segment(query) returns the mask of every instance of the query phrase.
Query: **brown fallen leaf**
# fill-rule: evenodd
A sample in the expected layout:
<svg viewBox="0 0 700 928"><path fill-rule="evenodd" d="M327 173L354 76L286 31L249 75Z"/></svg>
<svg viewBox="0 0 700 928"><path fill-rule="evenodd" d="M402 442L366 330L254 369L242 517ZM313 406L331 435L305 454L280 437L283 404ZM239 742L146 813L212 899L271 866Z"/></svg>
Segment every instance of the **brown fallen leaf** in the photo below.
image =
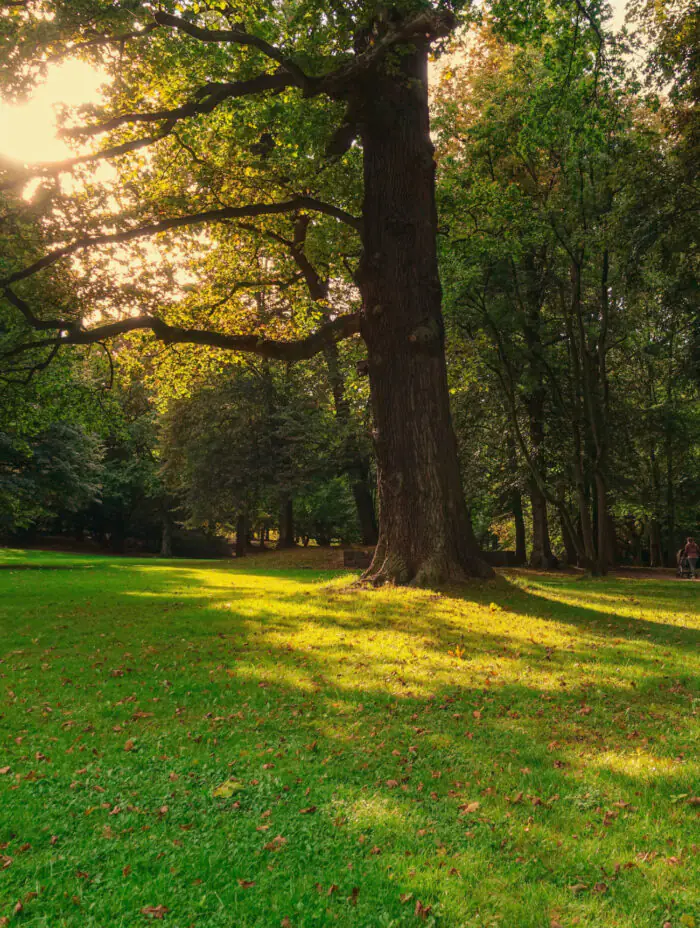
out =
<svg viewBox="0 0 700 928"><path fill-rule="evenodd" d="M59 839L57 835L52 835L50 841L50 845L54 847L57 843Z"/></svg>
<svg viewBox="0 0 700 928"><path fill-rule="evenodd" d="M0 768L0 775L8 775L11 771L11 767L9 766L5 766Z"/></svg>
<svg viewBox="0 0 700 928"><path fill-rule="evenodd" d="M241 887L246 889L254 886L256 881L250 880L238 879L238 882Z"/></svg>
<svg viewBox="0 0 700 928"><path fill-rule="evenodd" d="M4 917L0 917L0 928L7 928L10 923L10 919L6 916L2 916Z"/></svg>
<svg viewBox="0 0 700 928"><path fill-rule="evenodd" d="M292 924L289 918L288 917L284 917L280 923L281 927L282 928L292 928Z"/></svg>
<svg viewBox="0 0 700 928"><path fill-rule="evenodd" d="M425 906L420 900L417 900L414 911L414 915L423 919L427 919L428 916L432 910L432 905Z"/></svg>
<svg viewBox="0 0 700 928"><path fill-rule="evenodd" d="M281 849L287 842L285 838L280 835L278 835L271 841L264 845L264 850L271 851L276 851Z"/></svg>
<svg viewBox="0 0 700 928"><path fill-rule="evenodd" d="M459 807L461 811L467 814L472 814L476 812L480 807L480 801L473 801L463 805Z"/></svg>
<svg viewBox="0 0 700 928"><path fill-rule="evenodd" d="M24 906L21 900L18 900L13 910L13 914L16 916L20 915L24 911Z"/></svg>
<svg viewBox="0 0 700 928"><path fill-rule="evenodd" d="M12 857L4 855L0 855L0 869L4 870L7 869L12 865L13 859Z"/></svg>
<svg viewBox="0 0 700 928"><path fill-rule="evenodd" d="M129 752L133 750L135 746L135 744L133 740L130 739L125 742L124 747L124 751ZM156 917L163 917L161 916L153 916Z"/></svg>
<svg viewBox="0 0 700 928"><path fill-rule="evenodd" d="M360 890L359 891L359 887L353 887L350 896L347 897L347 901L353 906L356 906Z"/></svg>
<svg viewBox="0 0 700 928"><path fill-rule="evenodd" d="M317 810L317 806L310 806L300 810L300 814L312 814Z"/></svg>
<svg viewBox="0 0 700 928"><path fill-rule="evenodd" d="M170 911L168 907L163 905L158 905L156 906L147 906L141 909L141 914L149 918L156 919L163 919L168 912Z"/></svg>
<svg viewBox="0 0 700 928"><path fill-rule="evenodd" d="M132 870L131 865L126 865L122 870L122 876L126 878L127 877L128 877Z"/></svg>
<svg viewBox="0 0 700 928"><path fill-rule="evenodd" d="M400 895L400 901L403 905L404 904L408 902L413 898L413 894L411 893L405 893Z"/></svg>
<svg viewBox="0 0 700 928"><path fill-rule="evenodd" d="M607 892L608 886L603 882L597 882L593 888L593 892L600 894Z"/></svg>
<svg viewBox="0 0 700 928"><path fill-rule="evenodd" d="M687 800L687 804L691 806L700 806L700 797L692 797ZM0 773L6 772L4 770L0 770ZM8 769L10 768L5 768Z"/></svg>

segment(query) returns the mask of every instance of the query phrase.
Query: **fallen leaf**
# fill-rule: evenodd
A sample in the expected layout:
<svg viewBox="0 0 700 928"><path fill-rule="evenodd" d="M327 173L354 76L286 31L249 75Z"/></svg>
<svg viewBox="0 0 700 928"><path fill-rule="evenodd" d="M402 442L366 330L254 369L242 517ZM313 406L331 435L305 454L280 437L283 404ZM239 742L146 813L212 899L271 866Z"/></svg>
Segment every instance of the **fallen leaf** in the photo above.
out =
<svg viewBox="0 0 700 928"><path fill-rule="evenodd" d="M408 902L413 898L413 894L411 893L405 893L400 895L400 901L403 905L404 904Z"/></svg>
<svg viewBox="0 0 700 928"><path fill-rule="evenodd" d="M276 851L281 849L287 842L285 838L279 835L271 841L264 845L264 850L271 851Z"/></svg>
<svg viewBox="0 0 700 928"><path fill-rule="evenodd" d="M246 889L254 886L256 881L250 880L238 879L238 882L241 887Z"/></svg>
<svg viewBox="0 0 700 928"><path fill-rule="evenodd" d="M428 916L432 910L432 905L425 906L420 900L417 900L414 911L415 916L426 920Z"/></svg>
<svg viewBox="0 0 700 928"><path fill-rule="evenodd" d="M0 768L0 775L8 775L11 771L11 767L9 766L5 766Z"/></svg>
<svg viewBox="0 0 700 928"><path fill-rule="evenodd" d="M472 814L476 812L480 807L480 801L473 801L460 806L460 811L461 811L467 814Z"/></svg>
<svg viewBox="0 0 700 928"><path fill-rule="evenodd" d="M317 809L317 807L312 805L313 806L310 806L300 810L300 814L313 814Z"/></svg>
<svg viewBox="0 0 700 928"><path fill-rule="evenodd" d="M130 739L125 742L124 747L124 751L129 752L133 750L135 746L135 744L133 740ZM152 916L160 918L163 916Z"/></svg>
<svg viewBox="0 0 700 928"><path fill-rule="evenodd" d="M233 779L229 779L213 790L213 796L216 798L230 798L235 793L244 789L244 784L239 781Z"/></svg>
<svg viewBox="0 0 700 928"><path fill-rule="evenodd" d="M153 919L163 919L166 913L170 911L169 908L163 905L159 905L155 906L147 906L141 909L141 914Z"/></svg>

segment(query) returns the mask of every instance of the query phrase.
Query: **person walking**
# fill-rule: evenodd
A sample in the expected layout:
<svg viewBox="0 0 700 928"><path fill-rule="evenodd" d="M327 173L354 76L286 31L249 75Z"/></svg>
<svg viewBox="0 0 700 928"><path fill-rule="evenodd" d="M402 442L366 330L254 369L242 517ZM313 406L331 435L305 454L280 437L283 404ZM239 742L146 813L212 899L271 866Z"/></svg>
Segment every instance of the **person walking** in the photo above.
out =
<svg viewBox="0 0 700 928"><path fill-rule="evenodd" d="M690 570L691 579L696 579L696 567L700 551L698 545L692 537L688 537L683 553L686 558L687 558Z"/></svg>

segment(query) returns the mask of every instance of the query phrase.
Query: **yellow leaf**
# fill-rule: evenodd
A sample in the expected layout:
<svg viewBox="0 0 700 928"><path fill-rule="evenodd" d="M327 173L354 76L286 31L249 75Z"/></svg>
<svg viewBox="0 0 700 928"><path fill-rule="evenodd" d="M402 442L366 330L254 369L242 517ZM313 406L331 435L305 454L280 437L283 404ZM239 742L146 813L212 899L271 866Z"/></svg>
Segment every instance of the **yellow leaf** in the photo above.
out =
<svg viewBox="0 0 700 928"><path fill-rule="evenodd" d="M216 798L230 798L235 793L243 789L244 789L244 784L239 781L229 779L213 790L213 796Z"/></svg>

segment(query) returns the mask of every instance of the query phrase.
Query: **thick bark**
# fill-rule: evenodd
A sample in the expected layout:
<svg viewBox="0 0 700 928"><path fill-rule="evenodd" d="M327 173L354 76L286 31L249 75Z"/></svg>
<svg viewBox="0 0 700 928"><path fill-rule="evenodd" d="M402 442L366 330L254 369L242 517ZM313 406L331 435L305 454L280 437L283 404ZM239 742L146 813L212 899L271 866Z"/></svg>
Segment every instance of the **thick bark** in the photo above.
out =
<svg viewBox="0 0 700 928"><path fill-rule="evenodd" d="M391 77L379 70L364 86L357 102L364 160L364 251L358 274L364 307L361 331L367 346L377 464L380 534L373 561L365 576L372 582L393 581L427 585L474 575L491 576L494 571L481 561L465 503L450 412L444 345L444 331L436 251L435 166L429 128L427 81L427 45L416 41L416 49L393 63Z"/></svg>
<svg viewBox="0 0 700 928"><path fill-rule="evenodd" d="M293 501L291 496L286 496L282 501L280 506L279 529L279 539L277 545L278 548L291 548L295 547L294 521L293 514Z"/></svg>

